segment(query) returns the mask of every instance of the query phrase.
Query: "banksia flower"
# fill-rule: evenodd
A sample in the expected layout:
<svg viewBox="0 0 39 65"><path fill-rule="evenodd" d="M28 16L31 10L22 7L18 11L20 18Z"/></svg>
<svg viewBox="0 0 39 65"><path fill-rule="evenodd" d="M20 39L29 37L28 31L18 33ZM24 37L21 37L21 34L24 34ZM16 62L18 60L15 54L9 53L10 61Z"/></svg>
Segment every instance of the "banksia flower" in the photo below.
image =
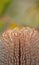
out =
<svg viewBox="0 0 39 65"><path fill-rule="evenodd" d="M39 65L39 32L37 30L27 27L25 27L21 29L15 28L14 30L10 30L10 29L5 31L2 35L0 42L0 65Z"/></svg>

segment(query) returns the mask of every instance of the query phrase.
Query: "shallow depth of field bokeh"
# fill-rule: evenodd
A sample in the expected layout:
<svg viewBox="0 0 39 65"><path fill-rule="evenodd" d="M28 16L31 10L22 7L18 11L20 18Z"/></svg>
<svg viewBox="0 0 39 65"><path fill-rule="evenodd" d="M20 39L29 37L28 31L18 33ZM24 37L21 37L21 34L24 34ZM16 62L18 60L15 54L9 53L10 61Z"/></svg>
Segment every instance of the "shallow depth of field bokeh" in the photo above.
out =
<svg viewBox="0 0 39 65"><path fill-rule="evenodd" d="M39 28L39 0L0 0L0 33L2 33L5 29L9 28L13 28L17 26L28 26L32 27Z"/></svg>

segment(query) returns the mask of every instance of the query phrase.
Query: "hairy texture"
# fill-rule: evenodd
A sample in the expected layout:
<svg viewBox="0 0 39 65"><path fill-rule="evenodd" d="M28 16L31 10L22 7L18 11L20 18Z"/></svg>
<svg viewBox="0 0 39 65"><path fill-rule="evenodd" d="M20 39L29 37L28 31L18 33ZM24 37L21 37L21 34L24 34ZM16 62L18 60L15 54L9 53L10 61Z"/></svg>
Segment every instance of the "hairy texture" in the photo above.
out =
<svg viewBox="0 0 39 65"><path fill-rule="evenodd" d="M10 29L5 31L2 35L0 42L0 65L39 65L39 32L34 29L27 27L25 27L21 29L16 28L12 30L10 30Z"/></svg>

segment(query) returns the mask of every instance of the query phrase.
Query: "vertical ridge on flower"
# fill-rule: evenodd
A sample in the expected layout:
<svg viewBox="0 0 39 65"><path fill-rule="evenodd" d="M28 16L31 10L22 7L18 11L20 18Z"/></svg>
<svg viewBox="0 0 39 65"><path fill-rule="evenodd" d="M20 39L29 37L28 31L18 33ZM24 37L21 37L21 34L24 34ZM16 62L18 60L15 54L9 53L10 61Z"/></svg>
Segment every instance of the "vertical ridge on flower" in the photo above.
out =
<svg viewBox="0 0 39 65"><path fill-rule="evenodd" d="M39 32L33 28L25 27L21 28L23 29L16 28L12 30L10 29L6 30L2 35L0 45L0 59L1 57L0 61L0 65L39 65ZM4 49L4 50L3 51L3 49Z"/></svg>

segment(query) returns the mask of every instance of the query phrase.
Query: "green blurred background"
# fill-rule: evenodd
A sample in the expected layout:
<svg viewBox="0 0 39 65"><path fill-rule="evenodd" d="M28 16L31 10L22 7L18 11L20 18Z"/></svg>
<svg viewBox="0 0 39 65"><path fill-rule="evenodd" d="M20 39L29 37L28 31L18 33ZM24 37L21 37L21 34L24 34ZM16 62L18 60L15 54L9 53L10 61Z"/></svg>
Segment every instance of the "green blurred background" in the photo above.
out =
<svg viewBox="0 0 39 65"><path fill-rule="evenodd" d="M39 28L39 0L0 0L0 33L2 33L5 29L9 28L13 28L17 26L28 26L32 27Z"/></svg>

